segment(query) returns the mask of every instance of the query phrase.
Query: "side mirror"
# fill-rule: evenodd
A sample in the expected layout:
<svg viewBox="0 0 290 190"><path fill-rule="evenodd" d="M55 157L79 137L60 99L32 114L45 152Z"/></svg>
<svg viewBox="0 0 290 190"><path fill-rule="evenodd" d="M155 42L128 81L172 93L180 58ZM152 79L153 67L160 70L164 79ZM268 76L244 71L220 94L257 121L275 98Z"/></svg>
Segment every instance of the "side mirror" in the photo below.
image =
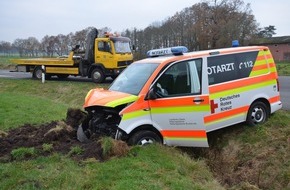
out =
<svg viewBox="0 0 290 190"><path fill-rule="evenodd" d="M132 46L132 50L135 51L136 51L136 48L134 44Z"/></svg>
<svg viewBox="0 0 290 190"><path fill-rule="evenodd" d="M73 51L77 51L80 47L80 45L76 45L72 50Z"/></svg>
<svg viewBox="0 0 290 190"><path fill-rule="evenodd" d="M150 88L150 89L148 93L145 98L145 100L153 100L157 99L157 97L155 87L154 87Z"/></svg>

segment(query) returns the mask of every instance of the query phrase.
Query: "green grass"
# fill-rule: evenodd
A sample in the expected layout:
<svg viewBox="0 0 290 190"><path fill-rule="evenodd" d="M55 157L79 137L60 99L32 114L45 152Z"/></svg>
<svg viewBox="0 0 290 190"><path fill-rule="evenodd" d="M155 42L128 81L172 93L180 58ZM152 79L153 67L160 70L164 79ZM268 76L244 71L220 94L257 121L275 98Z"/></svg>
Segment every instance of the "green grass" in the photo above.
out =
<svg viewBox="0 0 290 190"><path fill-rule="evenodd" d="M278 75L281 76L290 76L290 63L289 61L287 62L277 62L276 65L278 71Z"/></svg>
<svg viewBox="0 0 290 190"><path fill-rule="evenodd" d="M211 169L222 183L226 182L234 184L231 188L236 189L248 189L250 184L254 184L261 189L285 189L289 188L290 180L290 112L288 111L281 110L271 116L269 120L263 125L253 127L249 127L243 124L233 126L215 133L218 139L211 149L207 149L205 158Z"/></svg>
<svg viewBox="0 0 290 190"><path fill-rule="evenodd" d="M89 82L84 83L64 81L63 82L53 81L47 81L43 85L40 81L27 79L22 80L0 79L0 108L0 129L3 130L14 128L27 123L34 124L46 123L55 120L60 120L65 118L67 109L70 108L82 108L86 94L89 90L96 87L96 84ZM100 87L106 87L105 83L104 85Z"/></svg>
<svg viewBox="0 0 290 190"><path fill-rule="evenodd" d="M22 124L27 123L34 124L45 123L49 121L58 120L64 119L66 115L67 105L66 104L60 103L56 105L56 103L48 99L37 97L25 95L20 96L16 94L12 93L4 92L6 93L0 93L1 97L0 104L1 108L0 113L0 125L2 130L6 130L12 128L17 127Z"/></svg>
<svg viewBox="0 0 290 190"><path fill-rule="evenodd" d="M37 154L37 153L34 147L28 148L23 147L16 149L12 150L11 155L13 159L17 160L21 160L27 157L29 157L36 156Z"/></svg>
<svg viewBox="0 0 290 190"><path fill-rule="evenodd" d="M0 56L0 69L15 70L15 68L16 64L14 64L9 60L12 59L17 59L20 57L14 57L4 56Z"/></svg>
<svg viewBox="0 0 290 190"><path fill-rule="evenodd" d="M31 160L19 162L13 162L4 164L0 164L0 188L3 189L101 189L99 190L108 189L112 190L117 189L121 190L134 189L196 189L223 189L213 178L206 165L203 161L193 161L189 156L185 155L173 148L157 146L150 146L141 149L137 147L133 150L135 153L121 159L112 159L105 163L101 163L93 160L88 160L81 163L74 162L73 160L57 155L49 157L41 157Z"/></svg>
<svg viewBox="0 0 290 190"><path fill-rule="evenodd" d="M119 158L115 157L104 163L92 159L81 161L74 161L67 155L54 154L48 157L40 157L31 149L16 149L13 153L15 160L11 162L0 162L0 189L137 189L256 189L288 189L290 181L290 112L281 110L276 113L263 125L255 127L249 127L243 124L237 125L211 133L210 137L213 142L211 148L191 148L185 152L173 147L159 146L133 147L127 156ZM60 120L65 118L67 107L81 108L86 94L90 89L97 86L90 82L49 81L43 84L39 81L27 79L23 80L0 79L0 130L6 131L11 128L18 127L26 123L40 124L52 120ZM109 139L105 139L103 146L107 153L112 145ZM80 154L82 151L80 147L72 147L70 154ZM53 144L43 144L42 151L51 151ZM31 156L30 160L23 160L22 156Z"/></svg>
<svg viewBox="0 0 290 190"><path fill-rule="evenodd" d="M63 155L55 154L49 157L39 157L33 149L25 148L16 149L12 152L15 161L6 163L0 163L0 189L193 189L223 189L215 180L206 165L204 161L196 161L191 159L188 155L184 154L173 148L157 146L143 148L135 147L126 157L120 158L114 158L104 163L94 160L87 160L80 162L76 162L69 157L69 154L78 154L82 152L81 147L73 147L68 155ZM39 81L31 80L0 79L0 94L1 120L0 130L6 130L20 126L26 123L42 123L65 118L67 108L72 107L81 108L86 94L91 88L96 87L96 85L92 83L49 81L43 84ZM108 153L111 146L109 139L105 139L104 147ZM50 151L52 144L43 144L43 151ZM31 156L30 160L24 160L21 158Z"/></svg>

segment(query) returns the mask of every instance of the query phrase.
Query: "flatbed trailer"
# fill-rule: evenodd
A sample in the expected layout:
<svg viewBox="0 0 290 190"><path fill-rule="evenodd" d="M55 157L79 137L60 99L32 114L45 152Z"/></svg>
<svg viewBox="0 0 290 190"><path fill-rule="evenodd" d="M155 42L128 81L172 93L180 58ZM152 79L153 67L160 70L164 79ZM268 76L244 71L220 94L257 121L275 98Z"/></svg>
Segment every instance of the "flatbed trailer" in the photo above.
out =
<svg viewBox="0 0 290 190"><path fill-rule="evenodd" d="M79 46L76 46L67 57L49 58L20 59L12 59L11 61L17 65L17 71L22 72L32 72L32 78L41 79L43 71L48 80L51 76L56 76L60 78L65 78L71 75L92 78L93 82L100 83L104 81L106 77L116 78L127 66L133 62L133 56L130 44L130 39L125 37L115 36L109 34L102 38L98 38L98 33L97 29L92 29L87 36L86 49L83 53L79 51ZM44 71L42 68L44 66Z"/></svg>

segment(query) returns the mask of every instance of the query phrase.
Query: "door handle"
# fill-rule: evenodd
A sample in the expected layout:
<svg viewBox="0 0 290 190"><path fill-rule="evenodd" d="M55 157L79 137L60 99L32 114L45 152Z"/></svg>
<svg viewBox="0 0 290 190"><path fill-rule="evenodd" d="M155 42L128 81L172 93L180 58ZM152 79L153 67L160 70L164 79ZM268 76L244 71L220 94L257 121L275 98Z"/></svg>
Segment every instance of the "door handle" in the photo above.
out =
<svg viewBox="0 0 290 190"><path fill-rule="evenodd" d="M204 99L194 99L193 102L204 102Z"/></svg>

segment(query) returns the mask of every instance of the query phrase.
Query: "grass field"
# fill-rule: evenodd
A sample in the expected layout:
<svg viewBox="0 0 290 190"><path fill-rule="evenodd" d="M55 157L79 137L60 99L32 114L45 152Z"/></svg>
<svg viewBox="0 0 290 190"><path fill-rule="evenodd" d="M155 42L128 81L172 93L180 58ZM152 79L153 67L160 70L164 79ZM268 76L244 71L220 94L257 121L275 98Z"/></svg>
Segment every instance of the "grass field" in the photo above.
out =
<svg viewBox="0 0 290 190"><path fill-rule="evenodd" d="M211 189L215 188L219 189L223 189L221 185L216 181L203 160L193 160L187 155L174 148L155 146L151 146L143 149L137 147L133 148L127 156L123 158L113 158L105 163L101 163L95 159L79 162L73 160L67 155L54 154L48 157L38 157L28 160L16 160L12 162L0 161L0 189L192 189ZM47 81L44 85L40 81L32 80L21 80L1 79L0 82L0 105L1 109L0 128L4 134L9 129L18 127L26 123L39 123L48 122L52 120L60 120L65 118L67 108L74 107L80 109L87 91L97 85L90 82L83 83L77 82L63 82ZM25 149L21 151L29 151Z"/></svg>
<svg viewBox="0 0 290 190"><path fill-rule="evenodd" d="M11 63L10 59L14 59L14 58L18 59L20 57L12 57L4 56L0 56L0 69L3 69L14 70L16 65L12 63Z"/></svg>
<svg viewBox="0 0 290 190"><path fill-rule="evenodd" d="M28 160L15 160L11 162L0 159L0 189L256 189L286 189L290 187L290 113L282 110L272 116L265 125L258 127L248 127L242 124L214 132L209 134L211 148L199 148L181 149L156 145L143 148L133 146L127 156L119 158L115 157L103 163L93 159L78 161L73 160L69 156L56 153L47 157L37 156ZM44 84L39 81L28 79L24 80L0 79L0 134L6 132L10 129L19 127L26 123L33 123L38 124L51 121L64 119L68 108L81 108L85 96L89 89L97 86L90 82L48 81ZM106 88L107 84L100 86ZM46 143L44 147L50 147Z"/></svg>
<svg viewBox="0 0 290 190"><path fill-rule="evenodd" d="M65 118L67 108L82 108L86 94L92 88L96 87L96 84L89 82L84 83L64 81L63 82L51 81L42 84L40 81L28 79L24 80L16 80L0 79L0 91L1 95L0 106L0 125L2 129L8 129L13 128L25 123L37 124L54 120L59 120ZM106 84L98 87L106 87Z"/></svg>
<svg viewBox="0 0 290 190"><path fill-rule="evenodd" d="M277 64L276 62L276 66L278 71L279 76L290 76L290 62L279 62Z"/></svg>

